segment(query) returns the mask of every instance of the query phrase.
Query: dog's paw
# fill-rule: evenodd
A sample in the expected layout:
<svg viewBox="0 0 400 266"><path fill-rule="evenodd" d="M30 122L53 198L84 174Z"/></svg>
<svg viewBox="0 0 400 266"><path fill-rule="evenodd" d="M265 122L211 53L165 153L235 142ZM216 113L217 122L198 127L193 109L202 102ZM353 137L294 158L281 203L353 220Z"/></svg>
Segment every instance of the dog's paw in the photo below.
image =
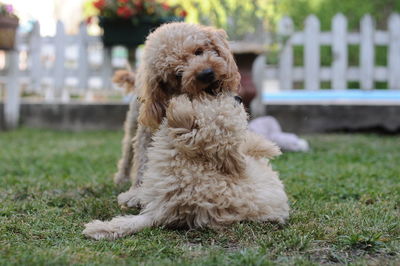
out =
<svg viewBox="0 0 400 266"><path fill-rule="evenodd" d="M109 222L104 222L97 220L96 220L89 223L85 224L85 228L82 233L87 237L90 238L97 240L105 239L114 240L123 236L114 229L117 229L110 226Z"/></svg>
<svg viewBox="0 0 400 266"><path fill-rule="evenodd" d="M124 207L135 208L140 207L140 201L138 195L138 189L136 188L132 189L132 187L129 191L122 193L118 195L118 202L119 206Z"/></svg>
<svg viewBox="0 0 400 266"><path fill-rule="evenodd" d="M86 236L97 240L104 239L114 240L125 236L130 235L143 229L147 227L151 227L155 222L153 216L143 215L128 215L126 216L121 216L113 218L112 220L103 222L98 220L93 221L85 225L83 233Z"/></svg>

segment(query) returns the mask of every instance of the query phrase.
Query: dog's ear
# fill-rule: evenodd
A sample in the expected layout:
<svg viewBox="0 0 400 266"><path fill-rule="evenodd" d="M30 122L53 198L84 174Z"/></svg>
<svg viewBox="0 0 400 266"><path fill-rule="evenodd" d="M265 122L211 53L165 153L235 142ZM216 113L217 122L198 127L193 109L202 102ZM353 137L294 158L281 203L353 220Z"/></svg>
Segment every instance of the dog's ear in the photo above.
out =
<svg viewBox="0 0 400 266"><path fill-rule="evenodd" d="M176 98L172 98L167 108L166 115L169 127L174 128L187 129L189 132L194 126L195 118L195 114L192 103L186 95L182 95Z"/></svg>
<svg viewBox="0 0 400 266"><path fill-rule="evenodd" d="M168 100L168 96L165 91L161 88L160 83L156 77L150 77L149 73L144 73L144 75L140 77L140 80L139 80L142 104L140 108L138 121L142 124L153 129L157 129L161 123L162 119L165 115L165 112Z"/></svg>
<svg viewBox="0 0 400 266"><path fill-rule="evenodd" d="M267 158L271 159L277 156L281 155L281 153L280 149L277 145L261 136L252 132L247 132L246 140L242 145L242 151L246 154L252 157L259 158Z"/></svg>
<svg viewBox="0 0 400 266"><path fill-rule="evenodd" d="M216 30L210 28L208 32L209 32L209 37L211 41L214 48L218 53L225 61L227 64L227 77L223 81L223 88L227 88L231 91L238 92L240 85L240 74L234 58L229 46L228 40L227 39L228 37L225 31L220 29Z"/></svg>

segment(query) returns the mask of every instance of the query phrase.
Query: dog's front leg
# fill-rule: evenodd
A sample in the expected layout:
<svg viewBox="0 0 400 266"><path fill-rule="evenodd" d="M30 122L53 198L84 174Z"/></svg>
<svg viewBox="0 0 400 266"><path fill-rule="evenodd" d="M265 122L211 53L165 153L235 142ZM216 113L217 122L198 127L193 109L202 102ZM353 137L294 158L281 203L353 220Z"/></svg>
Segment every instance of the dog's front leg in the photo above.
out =
<svg viewBox="0 0 400 266"><path fill-rule="evenodd" d="M154 220L151 215L145 214L147 215L137 215L121 216L114 218L110 221L102 221L96 220L86 224L83 233L86 236L97 240L104 239L114 240L125 236L130 235L141 230L145 228L150 227L154 224Z"/></svg>
<svg viewBox="0 0 400 266"><path fill-rule="evenodd" d="M139 192L141 188L142 187L137 187L136 185L132 185L130 189L129 190L118 195L118 205L120 205L122 207L127 207L131 208L140 207L140 203Z"/></svg>

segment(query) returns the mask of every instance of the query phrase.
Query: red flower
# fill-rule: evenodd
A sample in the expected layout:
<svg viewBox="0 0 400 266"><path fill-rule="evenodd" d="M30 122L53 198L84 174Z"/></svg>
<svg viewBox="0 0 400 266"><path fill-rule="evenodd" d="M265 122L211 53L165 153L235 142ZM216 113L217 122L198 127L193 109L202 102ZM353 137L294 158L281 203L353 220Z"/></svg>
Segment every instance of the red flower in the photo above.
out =
<svg viewBox="0 0 400 266"><path fill-rule="evenodd" d="M128 3L129 0L118 0L119 3L124 4Z"/></svg>
<svg viewBox="0 0 400 266"><path fill-rule="evenodd" d="M182 10L179 15L182 17L186 17L188 13L186 12L188 11Z"/></svg>
<svg viewBox="0 0 400 266"><path fill-rule="evenodd" d="M134 6L135 4L135 8L139 10L143 8L143 5L140 3L135 3Z"/></svg>
<svg viewBox="0 0 400 266"><path fill-rule="evenodd" d="M117 14L121 17L127 18L131 16L133 14L133 10L131 8L124 6L117 8Z"/></svg>
<svg viewBox="0 0 400 266"><path fill-rule="evenodd" d="M105 6L105 0L98 0L94 2L93 3L94 7L95 7L100 10Z"/></svg>
<svg viewBox="0 0 400 266"><path fill-rule="evenodd" d="M167 3L163 3L161 4L163 9L167 11L171 8L170 7Z"/></svg>

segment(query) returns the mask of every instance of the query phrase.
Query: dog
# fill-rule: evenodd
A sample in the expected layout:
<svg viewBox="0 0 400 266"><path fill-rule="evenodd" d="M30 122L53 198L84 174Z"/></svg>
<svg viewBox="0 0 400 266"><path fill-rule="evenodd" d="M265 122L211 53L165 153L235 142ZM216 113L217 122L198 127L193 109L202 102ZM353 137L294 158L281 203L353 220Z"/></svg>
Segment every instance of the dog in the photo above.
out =
<svg viewBox="0 0 400 266"><path fill-rule="evenodd" d="M116 79L128 83L134 81L135 91L139 97L131 101L124 128L125 133L122 144L122 156L118 164L118 170L114 177L114 182L118 184L131 180L135 186L139 186L141 182L147 160L147 150L155 130L159 127L171 98L178 95L186 95L191 99L198 98L205 94L214 95L225 92L237 93L240 85L240 75L232 54L229 48L225 31L205 26L180 22L176 22L162 25L149 35L146 40L141 63L136 74L124 79L125 73L120 73Z"/></svg>
<svg viewBox="0 0 400 266"><path fill-rule="evenodd" d="M289 206L283 185L269 164L268 160L280 154L279 148L274 144L247 130L247 115L242 104L237 103L229 93L216 96L192 100L185 94L172 99L159 129L154 135L152 144L148 151L148 163L141 186L132 188L119 196L119 203L129 207L139 205L143 208L139 215L120 216L106 222L96 221L86 224L83 234L94 239L114 239L130 235L147 227L157 226L178 227L208 227L215 228L245 220L263 222L268 221L284 223L289 215Z"/></svg>

